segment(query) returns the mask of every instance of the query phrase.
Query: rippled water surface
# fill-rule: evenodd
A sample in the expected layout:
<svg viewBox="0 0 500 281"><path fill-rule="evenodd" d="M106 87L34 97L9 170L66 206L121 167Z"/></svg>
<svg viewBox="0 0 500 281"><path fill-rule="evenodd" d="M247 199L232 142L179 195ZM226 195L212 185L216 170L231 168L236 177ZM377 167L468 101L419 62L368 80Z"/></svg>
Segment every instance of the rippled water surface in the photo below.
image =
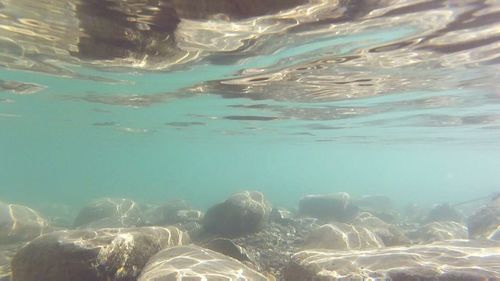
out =
<svg viewBox="0 0 500 281"><path fill-rule="evenodd" d="M0 195L8 199L23 201L79 202L100 196L131 196L153 200L158 196L189 197L200 205L210 204L225 194L244 188L259 188L284 205L306 193L345 190L355 194L391 193L402 201L448 197L450 201L465 200L493 192L498 187L500 128L500 23L500 2L492 0L447 1L363 0L289 0L285 1L177 0L80 0L0 0Z"/></svg>

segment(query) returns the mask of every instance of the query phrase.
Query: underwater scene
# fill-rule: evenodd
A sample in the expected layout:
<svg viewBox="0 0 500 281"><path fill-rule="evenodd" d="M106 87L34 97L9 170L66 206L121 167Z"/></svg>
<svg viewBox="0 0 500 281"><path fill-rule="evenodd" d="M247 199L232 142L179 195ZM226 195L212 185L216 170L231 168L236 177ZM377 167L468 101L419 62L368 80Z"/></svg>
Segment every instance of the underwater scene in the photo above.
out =
<svg viewBox="0 0 500 281"><path fill-rule="evenodd" d="M368 281L500 281L500 0L0 0L0 281Z"/></svg>

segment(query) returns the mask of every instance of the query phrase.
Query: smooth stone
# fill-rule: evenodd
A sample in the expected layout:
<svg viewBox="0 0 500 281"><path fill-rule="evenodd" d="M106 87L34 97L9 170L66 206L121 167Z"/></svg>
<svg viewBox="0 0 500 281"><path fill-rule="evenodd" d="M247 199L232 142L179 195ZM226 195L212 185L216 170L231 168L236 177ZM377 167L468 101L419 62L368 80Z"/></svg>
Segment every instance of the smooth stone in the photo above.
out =
<svg viewBox="0 0 500 281"><path fill-rule="evenodd" d="M396 247L362 251L311 250L302 251L293 255L290 263L284 270L284 280L290 281L321 280L337 281L344 280L390 280L394 281L421 280L450 280L457 281L490 280L500 280L500 243L495 241L482 241L454 240L437 242L426 245L418 245L407 247Z"/></svg>
<svg viewBox="0 0 500 281"><path fill-rule="evenodd" d="M367 249L384 247L384 243L378 235L364 227L345 224L343 223L332 223L323 225L316 229L312 230L308 237L306 239L306 244L305 248L311 249L312 248L318 248L342 250Z"/></svg>
<svg viewBox="0 0 500 281"><path fill-rule="evenodd" d="M448 221L463 222L464 218L462 214L457 210L453 207L451 206L447 203L442 203L444 204L439 204L433 207L429 212L426 218L425 217L425 222L446 221Z"/></svg>
<svg viewBox="0 0 500 281"><path fill-rule="evenodd" d="M356 217L359 212L359 208L352 203L349 194L344 192L330 194L308 195L302 198L299 203L299 214L303 216L317 218L324 221L330 221L349 222Z"/></svg>
<svg viewBox="0 0 500 281"><path fill-rule="evenodd" d="M252 262L245 249L242 247L236 244L231 240L226 238L215 238L207 243L204 247L217 252L233 258L243 262Z"/></svg>
<svg viewBox="0 0 500 281"><path fill-rule="evenodd" d="M137 281L161 281L188 280L192 281L199 280L239 280L268 281L268 278L235 259L214 251L193 245L181 246L169 248L161 251L151 258L148 263L144 268Z"/></svg>
<svg viewBox="0 0 500 281"><path fill-rule="evenodd" d="M467 219L467 223L468 229L469 239L490 239L500 241L499 233L500 221L500 196L498 196L495 198L485 206L481 208L475 213Z"/></svg>
<svg viewBox="0 0 500 281"><path fill-rule="evenodd" d="M457 239L468 239L467 227L460 223L450 221L448 222L434 222L423 225L420 229L413 233L409 234L413 240L419 243L431 243L431 242L448 240Z"/></svg>
<svg viewBox="0 0 500 281"><path fill-rule="evenodd" d="M381 238L385 246L394 246L407 245L411 243L410 239L397 227L393 225L389 224L385 222L379 218L367 212L362 212L354 219L353 224L359 226L367 228Z"/></svg>
<svg viewBox="0 0 500 281"><path fill-rule="evenodd" d="M268 222L271 210L271 206L264 198L262 193L255 191L244 191L230 196L227 200L210 208L207 212L202 222L205 231L225 237L234 237L257 232L261 230Z"/></svg>
<svg viewBox="0 0 500 281"><path fill-rule="evenodd" d="M67 230L54 232L41 236L30 242L18 251L12 261L12 281L18 281L107 281L124 281L135 280L150 257L167 247L189 243L189 238L181 231L174 227L165 228L161 227L144 227L140 228L112 228L96 230Z"/></svg>
<svg viewBox="0 0 500 281"><path fill-rule="evenodd" d="M102 198L92 201L82 208L75 219L74 226L82 228L125 227L134 227L142 224L142 212L138 204L130 199L116 198Z"/></svg>
<svg viewBox="0 0 500 281"><path fill-rule="evenodd" d="M49 222L37 212L30 208L22 205L8 204L0 202L0 245L5 244L9 244L18 242L29 241L41 235L49 230Z"/></svg>

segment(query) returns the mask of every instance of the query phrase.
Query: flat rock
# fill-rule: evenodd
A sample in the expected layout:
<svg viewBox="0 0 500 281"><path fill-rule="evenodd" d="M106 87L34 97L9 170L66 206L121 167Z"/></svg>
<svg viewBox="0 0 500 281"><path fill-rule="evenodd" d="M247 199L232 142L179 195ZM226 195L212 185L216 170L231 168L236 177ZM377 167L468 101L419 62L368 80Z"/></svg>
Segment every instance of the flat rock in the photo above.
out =
<svg viewBox="0 0 500 281"><path fill-rule="evenodd" d="M81 228L95 228L95 229L111 227L115 228L118 227L132 227L141 225L142 221L142 212L137 203L129 199L117 198L101 198L92 201L82 208L75 219L74 226Z"/></svg>
<svg viewBox="0 0 500 281"><path fill-rule="evenodd" d="M351 202L350 195L344 192L339 192L341 193L328 194L308 195L302 198L299 203L299 214L303 216L317 218L321 220L331 222L329 221L349 222L356 217L359 211L359 208Z"/></svg>
<svg viewBox="0 0 500 281"><path fill-rule="evenodd" d="M188 246L181 246L169 248L161 251L151 258L139 277L137 281L142 281L197 280L241 280L266 281L270 279L245 265L237 260L214 251L192 245Z"/></svg>
<svg viewBox="0 0 500 281"><path fill-rule="evenodd" d="M285 281L324 280L335 281L346 280L360 281L365 280L390 280L395 281L418 280L446 280L461 281L500 280L500 243L495 241L481 241L455 240L436 242L432 244L407 247L396 247L373 250L361 251L306 250L293 254L291 262L284 271Z"/></svg>
<svg viewBox="0 0 500 281"><path fill-rule="evenodd" d="M450 221L448 222L434 222L426 224L419 228L416 232L409 234L411 236L412 240L418 243L429 243L437 241L451 240L456 239L467 239L468 235L466 226L462 224L457 222Z"/></svg>
<svg viewBox="0 0 500 281"><path fill-rule="evenodd" d="M28 207L22 205L8 204L0 202L0 245L26 241L29 241L41 235L49 230L49 225L46 219L42 217L39 213Z"/></svg>
<svg viewBox="0 0 500 281"><path fill-rule="evenodd" d="M476 239L480 238L485 239L490 239L500 241L499 229L500 225L500 196L497 197L475 213L467 219L468 233L470 239Z"/></svg>
<svg viewBox="0 0 500 281"><path fill-rule="evenodd" d="M225 201L210 208L207 212L202 222L205 231L225 237L235 237L260 231L268 223L271 210L271 206L264 198L262 193L255 191L245 191L234 194Z"/></svg>
<svg viewBox="0 0 500 281"><path fill-rule="evenodd" d="M127 229L121 228L112 228L97 230L67 230L54 232L41 236L30 242L18 251L12 261L12 281L91 281L124 281L135 280L148 259L161 250L170 246L181 245L190 241L178 228L144 227Z"/></svg>
<svg viewBox="0 0 500 281"><path fill-rule="evenodd" d="M384 243L379 236L367 228L360 226L351 225L342 223L329 223L321 226L313 230L306 239L306 248L320 248L342 250L365 249L384 247Z"/></svg>

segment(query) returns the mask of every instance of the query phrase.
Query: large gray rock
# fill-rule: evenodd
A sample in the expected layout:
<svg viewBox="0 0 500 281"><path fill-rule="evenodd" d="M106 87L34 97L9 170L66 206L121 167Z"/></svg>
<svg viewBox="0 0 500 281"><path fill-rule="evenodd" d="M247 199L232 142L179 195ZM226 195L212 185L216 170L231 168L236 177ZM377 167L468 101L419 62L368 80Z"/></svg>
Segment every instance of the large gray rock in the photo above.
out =
<svg viewBox="0 0 500 281"><path fill-rule="evenodd" d="M49 225L46 219L42 217L39 213L28 207L22 205L8 204L0 202L0 245L26 241L29 241L46 232L49 230Z"/></svg>
<svg viewBox="0 0 500 281"><path fill-rule="evenodd" d="M364 227L345 224L343 223L329 223L321 226L311 231L306 240L306 248L319 248L341 250L367 249L374 248L379 248L384 247L384 243L375 233Z"/></svg>
<svg viewBox="0 0 500 281"><path fill-rule="evenodd" d="M74 224L75 227L86 228L95 228L95 229L111 227L132 227L142 225L142 212L138 204L130 199L116 198L100 198L89 203L81 209L76 218Z"/></svg>
<svg viewBox="0 0 500 281"><path fill-rule="evenodd" d="M264 281L270 280L263 275L253 270L237 260L211 250L192 245L186 246L173 247L162 251L153 256L143 270L137 281L147 281L202 280L241 280Z"/></svg>
<svg viewBox="0 0 500 281"><path fill-rule="evenodd" d="M500 276L500 243L495 241L477 241L455 240L454 241L438 242L432 244L407 247L388 248L366 251L307 250L293 254L291 262L284 271L285 280L290 281L319 280L337 281L353 280L357 281L368 280L388 280L397 281L420 280L480 281L485 280L499 280Z"/></svg>
<svg viewBox="0 0 500 281"><path fill-rule="evenodd" d="M362 212L353 220L353 224L367 229L374 233L381 238L385 246L392 246L407 245L411 243L411 242L399 228L393 225L389 224L367 212Z"/></svg>
<svg viewBox="0 0 500 281"><path fill-rule="evenodd" d="M500 225L500 196L498 196L487 205L481 208L475 213L467 219L468 233L470 239L476 239L480 238L485 239L499 240L500 238L498 233Z"/></svg>
<svg viewBox="0 0 500 281"><path fill-rule="evenodd" d="M57 231L38 237L19 250L12 260L12 281L128 281L135 280L146 263L154 254L167 247L189 243L189 238L177 228L145 227L128 229L118 228L113 228L97 230L85 230Z"/></svg>
<svg viewBox="0 0 500 281"><path fill-rule="evenodd" d="M308 195L302 198L299 203L299 214L303 216L317 218L324 221L330 221L349 222L356 217L359 212L359 208L352 203L349 194L341 191L340 193L330 194Z"/></svg>
<svg viewBox="0 0 500 281"><path fill-rule="evenodd" d="M203 220L203 226L205 231L225 237L230 237L243 235L260 231L268 222L271 210L271 206L264 198L262 193L255 191L245 191L235 194L230 197L224 202L211 207L207 212Z"/></svg>

